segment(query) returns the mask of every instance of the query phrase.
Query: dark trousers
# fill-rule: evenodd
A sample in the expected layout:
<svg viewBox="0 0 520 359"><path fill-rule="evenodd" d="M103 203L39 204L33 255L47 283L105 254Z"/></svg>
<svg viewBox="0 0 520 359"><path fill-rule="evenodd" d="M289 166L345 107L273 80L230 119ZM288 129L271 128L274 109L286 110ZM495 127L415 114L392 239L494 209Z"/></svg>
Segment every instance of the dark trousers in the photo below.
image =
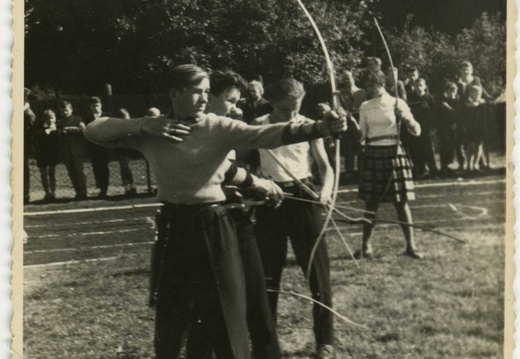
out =
<svg viewBox="0 0 520 359"><path fill-rule="evenodd" d="M83 167L84 160L82 156L78 156L71 153L68 153L64 155L63 161L74 189L77 197L86 197L87 193L86 183L86 179L84 174Z"/></svg>
<svg viewBox="0 0 520 359"><path fill-rule="evenodd" d="M361 159L361 145L359 141L356 137L354 132L349 130L343 135L342 146L342 151L344 156L346 177L348 178L354 176L354 169L356 158L358 162L358 171L361 167L360 163Z"/></svg>
<svg viewBox="0 0 520 359"><path fill-rule="evenodd" d="M286 261L287 251L287 235L290 239L298 264L306 274L309 263L309 259L312 249L318 237L323 224L323 207L313 204L294 200L286 199L278 209L263 207L258 208L256 212L256 233L267 282L267 288L279 291L282 272ZM329 258L325 241L323 237L317 250L311 268L310 287L312 298L332 308L332 296L331 292ZM313 308L314 330L317 345L328 344L333 344L334 337L333 328L333 314L322 306L314 304ZM270 292L269 296L272 312L276 321L278 297L278 292ZM282 189L300 198L311 199L296 187L286 187Z"/></svg>
<svg viewBox="0 0 520 359"><path fill-rule="evenodd" d="M453 162L455 155L460 168L464 166L464 157L462 151L462 147L460 143L461 142L457 135L456 129L452 128L447 128L445 129L440 129L439 133L440 135L440 153L441 169L445 170Z"/></svg>
<svg viewBox="0 0 520 359"><path fill-rule="evenodd" d="M30 199L30 172L28 155L26 151L24 151L24 163L23 182L24 198L24 202L28 202Z"/></svg>
<svg viewBox="0 0 520 359"><path fill-rule="evenodd" d="M234 225L226 211L221 207L210 208L196 206L171 206L167 209L168 225L166 244L161 267L156 308L155 344L156 359L174 359L178 357L186 334L190 326L197 320L205 325L208 331L206 340L210 343L218 359L246 359L250 358L246 319L245 292L243 270Z"/></svg>
<svg viewBox="0 0 520 359"><path fill-rule="evenodd" d="M258 359L276 359L282 357L274 323L269 305L264 273L256 239L254 226L247 215L241 210L232 210L231 214L234 221L244 268L246 289L247 323L253 351L253 358ZM187 359L204 359L212 357L212 349L210 343L207 339L209 329L202 323L198 323L190 328L187 347Z"/></svg>
<svg viewBox="0 0 520 359"><path fill-rule="evenodd" d="M431 174L435 174L437 171L436 161L434 156L432 143L429 132L427 130L418 137L414 138L413 144L411 150L411 155L414 167L413 171L415 175L420 175L424 173L427 165Z"/></svg>
<svg viewBox="0 0 520 359"><path fill-rule="evenodd" d="M119 161L120 169L120 174L123 186L134 185L134 181L132 172L130 166L130 159L127 157L120 157Z"/></svg>
<svg viewBox="0 0 520 359"><path fill-rule="evenodd" d="M109 150L100 146L95 145L91 143L90 150L90 154L96 185L96 186L102 193L106 193L108 189L109 179Z"/></svg>

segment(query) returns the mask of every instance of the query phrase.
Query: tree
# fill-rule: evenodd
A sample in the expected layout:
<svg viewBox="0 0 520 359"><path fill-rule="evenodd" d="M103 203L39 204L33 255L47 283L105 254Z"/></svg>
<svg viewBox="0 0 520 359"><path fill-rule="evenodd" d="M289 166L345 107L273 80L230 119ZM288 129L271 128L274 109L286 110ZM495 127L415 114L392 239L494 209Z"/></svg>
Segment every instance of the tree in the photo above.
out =
<svg viewBox="0 0 520 359"><path fill-rule="evenodd" d="M485 88L494 95L501 92L505 70L506 52L506 34L505 26L499 14L490 17L484 12L474 23L471 28L465 29L459 34L454 37L449 36L443 33L417 26L411 26L411 16L405 23L402 29L396 29L389 34L388 38L393 57L396 64L406 64L413 65L419 68L422 76L426 78L434 92L439 92L447 80L456 80L458 73L458 68L461 61L468 60L473 64L476 74L482 78Z"/></svg>
<svg viewBox="0 0 520 359"><path fill-rule="evenodd" d="M211 68L231 68L251 79L260 75L268 82L284 76L294 76L309 84L327 81L326 68L319 44L307 20L295 1L261 0L157 0L153 1L137 0L29 0L26 9L26 84L48 85L67 91L92 93L105 82L110 82L121 92L154 92L164 90L164 72L173 65L188 62ZM359 50L365 42L364 31L370 24L371 7L373 0L320 0L307 3L326 40L337 67L352 66L358 64L361 58Z"/></svg>
<svg viewBox="0 0 520 359"><path fill-rule="evenodd" d="M483 78L485 88L494 95L499 95L502 91L505 80L506 62L506 31L505 24L501 20L499 14L491 17L484 13L476 21L471 28L463 30L455 39L454 44L459 60L469 60L473 64L476 74Z"/></svg>

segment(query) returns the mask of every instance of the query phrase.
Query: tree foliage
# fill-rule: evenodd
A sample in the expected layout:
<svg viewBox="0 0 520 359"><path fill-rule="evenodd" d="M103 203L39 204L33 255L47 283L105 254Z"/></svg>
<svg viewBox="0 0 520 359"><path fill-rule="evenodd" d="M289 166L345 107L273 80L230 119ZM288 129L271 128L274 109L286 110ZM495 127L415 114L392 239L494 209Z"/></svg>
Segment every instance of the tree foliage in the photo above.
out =
<svg viewBox="0 0 520 359"><path fill-rule="evenodd" d="M189 62L205 67L234 69L248 78L262 76L266 82L285 76L295 76L307 83L326 82L326 68L319 44L309 23L295 1L263 0L56 0L28 0L26 4L26 54L25 71L27 85L41 84L73 92L90 92L98 90L104 82L112 83L120 92L152 92L162 90L165 71L173 65ZM326 40L337 68L359 64L361 56L359 49L366 45L365 31L371 27L370 8L373 0L318 0L306 2Z"/></svg>
<svg viewBox="0 0 520 359"><path fill-rule="evenodd" d="M452 37L442 33L411 25L411 18L406 21L402 29L398 29L392 32L389 37L389 45L393 52L395 63L413 65L419 68L422 76L426 77L432 88L437 91L442 87L446 80L455 80L457 76L458 65L462 61L468 60L473 64L475 73L483 79L485 88L493 95L500 93L503 87L506 65L506 32L505 25L500 18L500 14L491 17L485 12L474 23L471 27Z"/></svg>
<svg viewBox="0 0 520 359"><path fill-rule="evenodd" d="M40 89L53 88L66 92L83 93L97 93L104 83L111 83L118 93L146 93L164 91L164 73L173 66L182 63L194 63L204 67L235 70L248 79L256 78L261 75L266 83L285 76L293 76L308 84L326 83L328 78L325 63L319 43L309 23L295 0L70 0L26 0L25 76L27 86L40 85ZM505 26L499 15L489 16L484 13L471 27L454 36L412 25L412 17L401 26L385 31L395 63L416 65L429 82L433 90L439 89L446 79L454 79L459 61L468 59L473 63L477 74L482 77L487 90L495 91L505 71ZM324 36L336 69L359 65L365 56L379 56L386 61L386 55L372 18L378 0L304 0Z"/></svg>

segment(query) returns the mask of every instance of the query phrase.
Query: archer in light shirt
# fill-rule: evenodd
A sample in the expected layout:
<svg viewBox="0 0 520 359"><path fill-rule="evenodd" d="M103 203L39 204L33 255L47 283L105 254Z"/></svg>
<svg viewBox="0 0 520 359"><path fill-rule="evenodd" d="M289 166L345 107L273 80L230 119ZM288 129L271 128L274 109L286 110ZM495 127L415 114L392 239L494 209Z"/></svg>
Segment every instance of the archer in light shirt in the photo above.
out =
<svg viewBox="0 0 520 359"><path fill-rule="evenodd" d="M312 250L319 237L324 223L323 214L325 207L318 202L307 202L317 200L301 189L295 179L304 183L308 188L315 189L310 166L315 161L318 167L323 186L318 200L324 204L329 203L334 182L334 173L329 163L322 139L293 144L272 149L260 149L260 168L263 176L273 179L287 195L281 206L275 209L266 207L256 208L256 234L269 289L279 290L283 270L287 255L287 237L289 237L298 263L306 274ZM301 103L305 93L303 85L294 79L283 79L274 84L265 94L274 107L273 113L255 119L253 124L262 125L277 123L287 123L300 126L312 121L299 114ZM313 299L332 308L332 292L330 282L330 267L326 241L322 240L317 248L310 272L310 288ZM314 329L317 351L317 358L331 358L334 354L334 333L332 312L315 303L313 311ZM270 292L269 296L272 312L276 320L278 292Z"/></svg>

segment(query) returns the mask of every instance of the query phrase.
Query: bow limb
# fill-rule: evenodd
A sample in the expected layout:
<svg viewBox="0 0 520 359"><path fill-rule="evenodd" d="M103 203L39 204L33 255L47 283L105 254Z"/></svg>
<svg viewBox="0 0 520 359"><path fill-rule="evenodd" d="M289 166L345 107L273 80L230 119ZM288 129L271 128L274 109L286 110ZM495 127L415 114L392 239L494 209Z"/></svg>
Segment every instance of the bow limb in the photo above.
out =
<svg viewBox="0 0 520 359"><path fill-rule="evenodd" d="M390 51L387 43L382 31L376 18L374 16L374 22L377 29L381 38L390 63L392 73L394 82L394 87L395 105L394 110L396 119L397 137L397 147L399 147L400 143L401 126L401 122L397 115L398 109L399 94L398 91L398 79L397 74L394 70L394 65ZM393 170L385 189L379 201L380 204L386 195L391 185L392 181L394 177L394 172ZM399 152L397 148L396 152L395 159L397 159Z"/></svg>
<svg viewBox="0 0 520 359"><path fill-rule="evenodd" d="M301 0L296 0L308 19L312 26L318 38L323 52L325 57L331 85L332 93L332 106L335 111L339 108L339 104L335 74L334 66L322 35L317 25L305 6Z"/></svg>
<svg viewBox="0 0 520 359"><path fill-rule="evenodd" d="M398 79L397 75L394 70L394 65L390 51L390 50L387 43L382 31L376 18L374 16L374 21L381 38L391 66L394 79L394 92L396 100L395 106L397 109L398 100L399 96L398 89Z"/></svg>
<svg viewBox="0 0 520 359"><path fill-rule="evenodd" d="M324 222L323 226L311 252L306 273L307 278L310 278L311 269L315 254L318 247L325 234L328 225L332 218L333 213L333 209L337 199L339 183L340 159L340 142L339 137L334 139L335 149L335 171L334 186L332 195L331 204ZM322 35L319 29L311 15L301 0L296 0L311 24L318 38L325 57L331 85L332 95L332 106L333 110L338 110L339 106L339 102L335 74L334 66Z"/></svg>

